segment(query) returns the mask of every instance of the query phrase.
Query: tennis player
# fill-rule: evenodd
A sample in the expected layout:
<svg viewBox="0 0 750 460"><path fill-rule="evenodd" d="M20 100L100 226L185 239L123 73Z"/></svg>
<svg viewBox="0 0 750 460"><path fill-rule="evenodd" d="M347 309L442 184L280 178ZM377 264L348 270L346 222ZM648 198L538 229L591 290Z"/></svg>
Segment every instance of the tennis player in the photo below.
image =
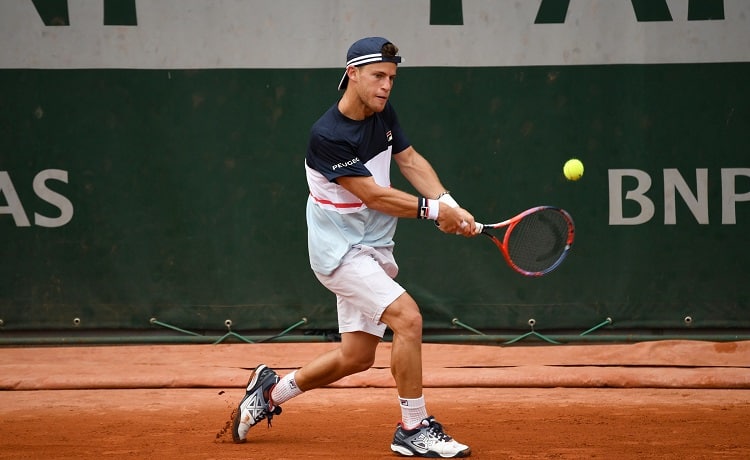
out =
<svg viewBox="0 0 750 460"><path fill-rule="evenodd" d="M392 331L391 371L396 383L402 416L391 444L392 451L405 456L454 458L470 456L470 448L447 435L438 421L427 412L422 390L422 318L416 301L394 280L399 269L393 257L394 235L398 218L432 219L442 232L470 237L477 233L473 216L458 205L442 184L429 162L412 147L404 133L389 99L401 58L395 45L383 37L368 37L355 42L348 50L345 72L339 84L342 97L320 117L311 129L305 165L310 194L307 202L308 246L311 267L319 281L336 295L339 330L341 334L341 345L281 378L269 367L260 364L253 372L233 423L233 439L243 443L251 426L281 413L281 404L304 392L330 384L346 376L369 369L374 363L376 349L388 326ZM402 174L421 196L417 196L392 187L390 179L391 159L395 162Z"/></svg>

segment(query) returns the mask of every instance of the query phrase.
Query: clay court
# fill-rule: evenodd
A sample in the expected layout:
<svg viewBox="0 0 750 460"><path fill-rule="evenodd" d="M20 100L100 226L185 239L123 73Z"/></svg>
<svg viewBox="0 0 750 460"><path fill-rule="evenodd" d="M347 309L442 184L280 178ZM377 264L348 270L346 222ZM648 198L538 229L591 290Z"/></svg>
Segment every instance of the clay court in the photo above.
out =
<svg viewBox="0 0 750 460"><path fill-rule="evenodd" d="M387 366L390 344L382 343L374 369L340 381L337 385L305 394L287 403L269 430L264 423L251 429L247 444L233 444L227 427L250 370L261 360L284 374L334 344L257 344L4 348L0 356L0 403L0 459L35 458L76 459L129 458L234 459L240 458L305 459L355 458L378 459L399 458L388 449L400 411ZM446 426L446 431L472 447L472 459L570 459L593 458L622 459L750 459L750 381L748 341L727 343L668 341L620 345L554 346L500 346L424 345L427 408Z"/></svg>

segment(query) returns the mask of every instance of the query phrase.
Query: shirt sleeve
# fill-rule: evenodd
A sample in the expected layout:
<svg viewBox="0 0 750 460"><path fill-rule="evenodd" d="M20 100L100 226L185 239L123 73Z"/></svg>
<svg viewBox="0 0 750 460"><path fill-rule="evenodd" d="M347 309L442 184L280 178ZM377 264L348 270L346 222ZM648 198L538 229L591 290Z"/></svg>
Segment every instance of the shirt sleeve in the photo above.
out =
<svg viewBox="0 0 750 460"><path fill-rule="evenodd" d="M386 113L389 119L389 121L393 138L392 149L393 153L395 154L403 151L411 145L400 124L395 110L389 101L386 107Z"/></svg>

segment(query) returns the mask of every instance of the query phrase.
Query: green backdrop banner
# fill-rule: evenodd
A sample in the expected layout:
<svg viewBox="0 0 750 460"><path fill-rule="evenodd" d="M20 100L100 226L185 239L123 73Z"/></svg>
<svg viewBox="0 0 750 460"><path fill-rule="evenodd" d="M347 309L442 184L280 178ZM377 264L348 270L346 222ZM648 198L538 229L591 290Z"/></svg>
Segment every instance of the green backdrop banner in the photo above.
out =
<svg viewBox="0 0 750 460"><path fill-rule="evenodd" d="M446 236L424 221L401 220L395 250L401 269L399 280L422 306L427 332L451 328L454 317L481 330L525 330L533 317L538 328L583 330L609 317L621 330L708 329L734 330L750 327L750 154L750 63L714 64L496 67L401 68L392 99L414 147L430 159L457 200L481 221L499 221L533 205L552 204L569 209L577 224L576 242L567 262L547 277L528 280L508 269L490 241ZM304 214L307 191L302 163L310 124L335 100L340 69L82 70L40 70L4 69L0 75L0 207L0 332L71 329L149 329L151 317L192 330L221 330L228 318L237 330L280 329L306 316L308 329L335 329L335 300L315 279L308 266ZM562 165L570 157L579 157L587 168L581 181L571 183L562 176ZM409 188L399 176L394 185Z"/></svg>

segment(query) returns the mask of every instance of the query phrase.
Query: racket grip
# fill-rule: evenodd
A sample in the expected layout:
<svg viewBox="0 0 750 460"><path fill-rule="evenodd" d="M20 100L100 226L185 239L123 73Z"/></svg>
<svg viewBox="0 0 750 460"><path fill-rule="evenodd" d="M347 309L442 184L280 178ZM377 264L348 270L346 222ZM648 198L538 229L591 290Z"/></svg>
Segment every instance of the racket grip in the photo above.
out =
<svg viewBox="0 0 750 460"><path fill-rule="evenodd" d="M478 233L481 233L483 231L484 225L478 222L475 222L475 225Z"/></svg>

